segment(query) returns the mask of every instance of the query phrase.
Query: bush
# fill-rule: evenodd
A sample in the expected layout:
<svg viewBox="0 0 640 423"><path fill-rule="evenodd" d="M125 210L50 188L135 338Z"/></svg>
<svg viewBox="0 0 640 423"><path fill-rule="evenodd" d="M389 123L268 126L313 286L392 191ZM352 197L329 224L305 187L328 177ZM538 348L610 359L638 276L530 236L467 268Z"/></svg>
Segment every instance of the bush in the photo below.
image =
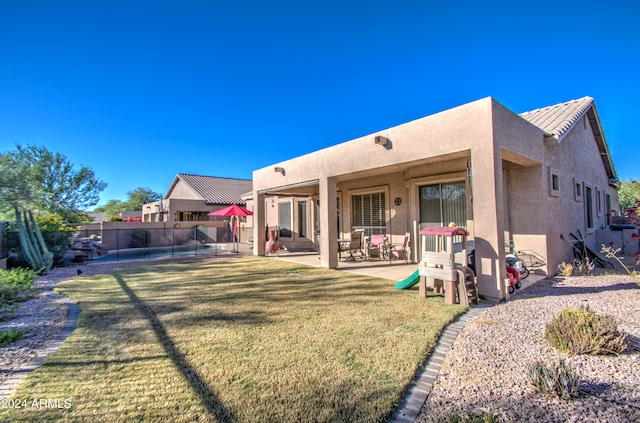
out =
<svg viewBox="0 0 640 423"><path fill-rule="evenodd" d="M560 398L566 401L579 397L579 386L580 380L574 373L573 369L564 362L564 359L555 364L548 366L542 361L536 361L528 366L529 383L541 394Z"/></svg>
<svg viewBox="0 0 640 423"><path fill-rule="evenodd" d="M37 274L34 270L25 268L15 268L8 270L0 270L0 284L8 284L27 288L30 287L33 282L37 278Z"/></svg>
<svg viewBox="0 0 640 423"><path fill-rule="evenodd" d="M569 277L573 274L573 270L574 270L573 264L569 263L562 262L558 267L558 274L561 276L565 277Z"/></svg>
<svg viewBox="0 0 640 423"><path fill-rule="evenodd" d="M0 270L0 304L11 304L20 301L24 301L32 297L36 290L31 287L33 282L37 276L36 272L30 269L19 268L15 268L10 270Z"/></svg>
<svg viewBox="0 0 640 423"><path fill-rule="evenodd" d="M0 346L2 346L18 340L22 338L26 332L27 331L20 330L13 328L1 333L0 334Z"/></svg>
<svg viewBox="0 0 640 423"><path fill-rule="evenodd" d="M585 257L584 260L574 259L573 264L573 275L580 276L593 276L595 267L595 265L593 261L587 257Z"/></svg>
<svg viewBox="0 0 640 423"><path fill-rule="evenodd" d="M593 355L612 354L618 354L625 350L627 343L625 334L620 333L617 329L618 324L614 317L608 315L598 316L587 307L582 307L578 309L564 309L559 315L552 318L551 322L547 324L545 331L545 337L553 347L562 352L572 355L589 354Z"/></svg>

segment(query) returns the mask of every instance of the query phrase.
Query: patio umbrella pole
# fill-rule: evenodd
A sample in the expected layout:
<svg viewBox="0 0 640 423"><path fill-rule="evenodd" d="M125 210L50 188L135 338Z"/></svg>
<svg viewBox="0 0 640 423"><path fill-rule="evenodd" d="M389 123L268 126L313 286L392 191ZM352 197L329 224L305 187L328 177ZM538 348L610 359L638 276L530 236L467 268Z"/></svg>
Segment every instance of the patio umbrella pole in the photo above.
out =
<svg viewBox="0 0 640 423"><path fill-rule="evenodd" d="M228 207L210 213L207 215L214 216L231 216L231 231L234 238L233 242L234 246L232 252L238 253L237 242L235 238L235 228L233 222L233 218L236 217L236 222L238 226L238 240L240 236L239 220L239 216L250 216L254 213L235 204Z"/></svg>
<svg viewBox="0 0 640 423"><path fill-rule="evenodd" d="M232 216L231 218L232 226L232 236L234 239L234 247L232 251L232 252L237 254L239 252L238 249L238 240L236 239L235 230L236 226L234 226L233 219L235 217L236 221L236 223L239 227L239 218L238 216ZM239 237L239 228L238 229L238 239Z"/></svg>

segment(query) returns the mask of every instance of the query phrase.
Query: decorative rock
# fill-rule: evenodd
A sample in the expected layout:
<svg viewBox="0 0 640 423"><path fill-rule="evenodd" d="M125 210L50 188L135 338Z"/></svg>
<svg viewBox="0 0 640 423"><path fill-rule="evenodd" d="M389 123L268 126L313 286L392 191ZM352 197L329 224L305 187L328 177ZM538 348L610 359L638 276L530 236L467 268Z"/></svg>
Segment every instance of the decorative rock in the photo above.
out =
<svg viewBox="0 0 640 423"><path fill-rule="evenodd" d="M520 292L510 301L490 308L469 322L456 339L443 364L449 371L440 374L416 422L432 422L452 414L467 415L484 409L500 417L501 421L582 422L621 422L640 421L640 358L640 347L636 342L640 337L640 288L630 277L610 275L597 277L572 277L558 282L550 278ZM581 356L567 358L568 362L583 382L582 386L592 393L567 402L541 395L528 385L527 365L534 360L554 361L563 357L544 340L545 326L555 314L568 307L577 308L586 303L596 314L611 314L619 321L619 329L629 335L630 342L626 352L618 356Z"/></svg>

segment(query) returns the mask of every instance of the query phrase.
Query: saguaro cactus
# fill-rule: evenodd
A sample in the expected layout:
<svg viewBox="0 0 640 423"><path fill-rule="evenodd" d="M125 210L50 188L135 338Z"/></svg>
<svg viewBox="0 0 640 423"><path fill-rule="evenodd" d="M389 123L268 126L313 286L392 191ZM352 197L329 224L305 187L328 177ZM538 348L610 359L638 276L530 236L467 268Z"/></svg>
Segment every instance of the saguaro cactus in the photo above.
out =
<svg viewBox="0 0 640 423"><path fill-rule="evenodd" d="M32 268L39 273L45 273L52 267L53 261L53 253L49 252L31 211L21 214L17 207L15 209L17 226L21 249L27 261Z"/></svg>

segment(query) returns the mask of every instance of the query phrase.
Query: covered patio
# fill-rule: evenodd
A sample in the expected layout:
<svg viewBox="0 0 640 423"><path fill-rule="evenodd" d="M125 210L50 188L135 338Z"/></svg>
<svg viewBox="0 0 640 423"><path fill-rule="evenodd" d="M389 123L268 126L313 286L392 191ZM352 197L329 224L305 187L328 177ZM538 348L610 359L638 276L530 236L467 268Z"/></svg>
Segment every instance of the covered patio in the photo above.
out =
<svg viewBox="0 0 640 423"><path fill-rule="evenodd" d="M336 270L384 279L390 280L390 287L395 282L402 280L410 276L417 268L417 264L413 263L406 264L403 260L393 261L391 265L387 262L382 262L375 260L364 260L360 262L346 262L340 261ZM309 252L283 252L276 255L268 256L275 259L315 267L320 267L319 253ZM522 284L521 289L516 291L515 295L523 289L527 288L546 277L544 274L532 272L527 278L522 280ZM415 286L416 294L419 287Z"/></svg>
<svg viewBox="0 0 640 423"><path fill-rule="evenodd" d="M409 261L416 263L420 260L421 244L420 230L427 226L447 226L451 222L466 229L475 249L477 282L480 295L498 300L505 299L506 255L518 250L531 251L542 257L544 264L537 269L545 274L554 273L559 263L571 259L571 252L561 243L560 235L581 228L594 240L596 230L606 224L604 211L615 203L615 178L604 142L599 141L601 132L593 101L589 97L518 115L488 96L477 101L256 170L253 174L254 255L265 255L265 227L278 229L280 246L291 252L316 250L319 254L319 265L328 269L347 265L339 261L338 248L340 241L361 230L365 238L382 234L390 244L401 244L407 233L410 240ZM374 264L355 264L368 268Z"/></svg>

